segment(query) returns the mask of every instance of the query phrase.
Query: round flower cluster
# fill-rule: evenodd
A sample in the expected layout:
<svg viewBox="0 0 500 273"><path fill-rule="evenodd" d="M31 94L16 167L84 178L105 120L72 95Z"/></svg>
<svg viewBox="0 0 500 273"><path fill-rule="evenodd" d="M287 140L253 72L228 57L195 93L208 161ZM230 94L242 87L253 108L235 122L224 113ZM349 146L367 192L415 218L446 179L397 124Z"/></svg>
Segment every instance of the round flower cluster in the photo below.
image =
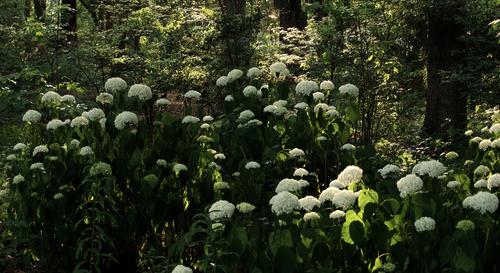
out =
<svg viewBox="0 0 500 273"><path fill-rule="evenodd" d="M261 73L260 69L256 67L254 67L250 68L247 72L247 77L250 78L257 78Z"/></svg>
<svg viewBox="0 0 500 273"><path fill-rule="evenodd" d="M345 217L345 212L341 210L336 210L331 213L330 213L329 217L332 219L340 219L344 217Z"/></svg>
<svg viewBox="0 0 500 273"><path fill-rule="evenodd" d="M357 183L362 179L363 175L363 170L357 166L351 165L349 166L348 166L339 174L337 178L340 183L346 186L346 187L352 183Z"/></svg>
<svg viewBox="0 0 500 273"><path fill-rule="evenodd" d="M474 188L479 189L488 187L487 186L487 180L483 179L481 179L477 181L474 184Z"/></svg>
<svg viewBox="0 0 500 273"><path fill-rule="evenodd" d="M232 69L227 75L228 81L229 83L233 82L238 79L242 77L244 73L241 70L237 69Z"/></svg>
<svg viewBox="0 0 500 273"><path fill-rule="evenodd" d="M80 116L73 118L70 124L71 127L80 127L87 126L89 124L89 120L85 117L83 116Z"/></svg>
<svg viewBox="0 0 500 273"><path fill-rule="evenodd" d="M300 110L307 110L309 106L308 105L308 104L304 102L300 102L300 103L295 104L294 108Z"/></svg>
<svg viewBox="0 0 500 273"><path fill-rule="evenodd" d="M182 119L182 123L185 124L190 124L190 123L194 124L200 122L200 119L198 117L190 116L192 115L188 115L186 116Z"/></svg>
<svg viewBox="0 0 500 273"><path fill-rule="evenodd" d="M160 99L156 100L155 105L158 106L165 106L170 104L171 103L168 99L164 98L158 98Z"/></svg>
<svg viewBox="0 0 500 273"><path fill-rule="evenodd" d="M97 102L104 105L107 104L112 104L114 99L113 95L109 93L105 92L101 92L96 98L96 102Z"/></svg>
<svg viewBox="0 0 500 273"><path fill-rule="evenodd" d="M238 122L243 123L244 123L255 117L255 114L250 110L243 110L239 115Z"/></svg>
<svg viewBox="0 0 500 273"><path fill-rule="evenodd" d="M271 205L271 209L274 214L278 216L283 214L287 214L292 212L295 210L300 208L300 205L298 197L291 193L286 191L284 191L277 194L271 198L269 204Z"/></svg>
<svg viewBox="0 0 500 273"><path fill-rule="evenodd" d="M230 189L230 185L227 182L219 181L215 183L214 183L213 187L214 191L218 192L222 192L221 191L226 189Z"/></svg>
<svg viewBox="0 0 500 273"><path fill-rule="evenodd" d="M492 143L493 142L489 139L483 139L478 145L479 149L483 151L487 150L491 145Z"/></svg>
<svg viewBox="0 0 500 273"><path fill-rule="evenodd" d="M276 78L285 78L291 75L285 64L281 62L276 62L271 65L270 68L271 75Z"/></svg>
<svg viewBox="0 0 500 273"><path fill-rule="evenodd" d="M318 86L316 82L312 81L305 80L301 80L296 86L295 90L298 95L307 96L314 92L318 90Z"/></svg>
<svg viewBox="0 0 500 273"><path fill-rule="evenodd" d="M326 80L328 81L322 81L320 84L320 89L323 90L332 90L334 89L334 85L332 81Z"/></svg>
<svg viewBox="0 0 500 273"><path fill-rule="evenodd" d="M331 181L329 185L329 187L336 187L334 188L342 189L346 187L347 186L343 184L338 181L338 179L334 179L336 180Z"/></svg>
<svg viewBox="0 0 500 273"><path fill-rule="evenodd" d="M344 144L341 148L341 150L352 151L356 149L356 147L352 144L346 143L348 144Z"/></svg>
<svg viewBox="0 0 500 273"><path fill-rule="evenodd" d="M286 179L282 179L278 184L275 189L276 194L277 193L285 191L292 192L296 192L300 190L302 188L298 181L294 179L284 178Z"/></svg>
<svg viewBox="0 0 500 273"><path fill-rule="evenodd" d="M167 167L168 165L167 161L164 159L158 159L156 163L157 166L162 167Z"/></svg>
<svg viewBox="0 0 500 273"><path fill-rule="evenodd" d="M313 95L313 99L316 101L320 101L324 99L325 97L325 95L321 92L317 91L319 92L314 92Z"/></svg>
<svg viewBox="0 0 500 273"><path fill-rule="evenodd" d="M112 175L112 169L110 164L102 162L97 162L99 163L96 163L91 167L89 172L91 176L95 176L99 175L108 176Z"/></svg>
<svg viewBox="0 0 500 273"><path fill-rule="evenodd" d="M412 174L409 174L397 181L397 187L400 192L400 198L404 198L421 190L423 186L423 182L421 178L416 175Z"/></svg>
<svg viewBox="0 0 500 273"><path fill-rule="evenodd" d="M343 85L339 87L339 91L341 95L349 95L355 97L357 97L359 94L359 88L356 86L352 84L348 83L348 84Z"/></svg>
<svg viewBox="0 0 500 273"><path fill-rule="evenodd" d="M481 191L477 193L464 199L462 204L464 208L470 208L483 214L487 212L493 213L497 210L499 202L498 198L495 194L484 191Z"/></svg>
<svg viewBox="0 0 500 273"><path fill-rule="evenodd" d="M137 97L139 100L144 101L148 100L152 98L152 92L150 87L146 85L140 84L135 84L131 86L128 92L128 97Z"/></svg>
<svg viewBox="0 0 500 273"><path fill-rule="evenodd" d="M219 77L216 81L216 85L220 87L226 86L229 82L229 78L226 76L223 76Z"/></svg>
<svg viewBox="0 0 500 273"><path fill-rule="evenodd" d="M378 170L378 171L384 179L385 178L391 173L398 173L400 172L400 168L397 166L392 164L388 164L383 167L383 168Z"/></svg>
<svg viewBox="0 0 500 273"><path fill-rule="evenodd" d="M447 183L447 187L451 189L456 188L462 185L461 184L459 181L450 181Z"/></svg>
<svg viewBox="0 0 500 273"><path fill-rule="evenodd" d="M12 181L13 184L17 184L25 181L24 175L23 177L21 174L19 174L15 176L14 177Z"/></svg>
<svg viewBox="0 0 500 273"><path fill-rule="evenodd" d="M27 148L27 145L23 143L18 143L14 145L13 150L14 151L19 151L23 150Z"/></svg>
<svg viewBox="0 0 500 273"><path fill-rule="evenodd" d="M63 95L60 100L61 102L70 103L72 104L76 102L76 100L74 96L73 95L65 94L67 95Z"/></svg>
<svg viewBox="0 0 500 273"><path fill-rule="evenodd" d="M252 169L256 169L260 168L260 164L254 161L249 161L247 164L246 162L245 169L249 170Z"/></svg>
<svg viewBox="0 0 500 273"><path fill-rule="evenodd" d="M181 265L177 265L173 270L171 273L193 273L193 270L191 268Z"/></svg>
<svg viewBox="0 0 500 273"><path fill-rule="evenodd" d="M301 149L297 148L295 148L289 151L289 153L291 158L295 158L305 156L305 152Z"/></svg>
<svg viewBox="0 0 500 273"><path fill-rule="evenodd" d="M13 161L17 159L17 157L13 154L11 154L7 156L6 159L6 160L11 161Z"/></svg>
<svg viewBox="0 0 500 273"><path fill-rule="evenodd" d="M105 89L107 92L114 93L122 91L125 91L127 88L127 83L122 78L116 77L112 77L114 78L109 78L105 83Z"/></svg>
<svg viewBox="0 0 500 273"><path fill-rule="evenodd" d="M499 173L495 173L490 176L487 181L487 186L489 190L496 187L500 187L500 175Z"/></svg>
<svg viewBox="0 0 500 273"><path fill-rule="evenodd" d="M330 106L328 104L324 103L319 103L315 105L314 110L315 114L318 114L320 110L324 112L328 111Z"/></svg>
<svg viewBox="0 0 500 273"><path fill-rule="evenodd" d="M244 214L252 211L257 207L249 203L244 202L237 204L236 207L237 210Z"/></svg>
<svg viewBox="0 0 500 273"><path fill-rule="evenodd" d="M456 228L466 232L469 231L471 231L475 229L475 225L473 221L465 219L460 221L456 224Z"/></svg>
<svg viewBox="0 0 500 273"><path fill-rule="evenodd" d="M435 228L435 224L436 224L434 219L430 217L421 217L414 222L414 226L415 226L417 232L421 232L434 230Z"/></svg>
<svg viewBox="0 0 500 273"><path fill-rule="evenodd" d="M473 132L472 130L468 130L464 132L464 135L467 136L472 136Z"/></svg>
<svg viewBox="0 0 500 273"><path fill-rule="evenodd" d="M39 153L47 153L49 150L47 146L45 145L39 145L35 147L32 154L33 157L37 155Z"/></svg>
<svg viewBox="0 0 500 273"><path fill-rule="evenodd" d="M329 187L321 192L319 198L319 202L324 203L327 201L333 202L332 201L336 193L340 192L340 190L338 188L334 187Z"/></svg>
<svg viewBox="0 0 500 273"><path fill-rule="evenodd" d="M423 161L415 165L412 170L412 173L420 175L420 176L427 175L431 177L436 178L441 175L446 171L446 169L443 164L436 160L431 160L429 161Z"/></svg>
<svg viewBox="0 0 500 273"><path fill-rule="evenodd" d="M495 140L491 143L491 147L494 148L500 148L500 138L499 138Z"/></svg>
<svg viewBox="0 0 500 273"><path fill-rule="evenodd" d="M186 165L178 163L174 165L173 168L173 169L175 173L178 173L182 171L186 171L188 170Z"/></svg>
<svg viewBox="0 0 500 273"><path fill-rule="evenodd" d="M115 117L114 124L117 129L120 130L124 129L127 125L131 125L136 126L138 123L138 118L136 114L132 112L127 111L123 111Z"/></svg>
<svg viewBox="0 0 500 273"><path fill-rule="evenodd" d="M44 170L44 166L43 163L39 162L38 162L31 164L30 169L31 170L39 170L43 171Z"/></svg>
<svg viewBox="0 0 500 273"><path fill-rule="evenodd" d="M470 143L478 143L482 141L482 138L477 136L475 137L471 139L470 138Z"/></svg>
<svg viewBox="0 0 500 273"><path fill-rule="evenodd" d="M243 90L243 93L245 97L250 97L252 96L257 97L261 97L262 95L262 91L258 90L256 87L249 85L250 86L246 86Z"/></svg>
<svg viewBox="0 0 500 273"><path fill-rule="evenodd" d="M41 102L44 104L60 104L61 100L61 95L53 91L49 91L42 95Z"/></svg>
<svg viewBox="0 0 500 273"><path fill-rule="evenodd" d="M235 206L231 203L225 200L220 200L216 202L212 204L212 205L209 209L209 215L210 219L214 221L219 220L225 218L231 218L234 212L235 208Z"/></svg>
<svg viewBox="0 0 500 273"><path fill-rule="evenodd" d="M93 153L92 148L89 146L85 146L80 149L79 155L83 156L92 155Z"/></svg>
<svg viewBox="0 0 500 273"><path fill-rule="evenodd" d="M22 120L25 122L36 123L40 121L42 115L41 114L41 113L35 110L28 110L23 116Z"/></svg>
<svg viewBox="0 0 500 273"><path fill-rule="evenodd" d="M500 134L500 123L496 123L489 128L489 133L496 135L496 134Z"/></svg>
<svg viewBox="0 0 500 273"><path fill-rule="evenodd" d="M321 206L321 202L316 198L314 196L310 196L310 195L303 198L299 199L299 203L302 210L303 209L306 211L311 211L315 208L313 207L319 207Z"/></svg>
<svg viewBox="0 0 500 273"><path fill-rule="evenodd" d="M82 113L82 116L86 117L88 120L93 121L98 121L104 118L105 118L105 114L103 110L99 108L94 108L90 110Z"/></svg>
<svg viewBox="0 0 500 273"><path fill-rule="evenodd" d="M297 168L294 172L293 176L300 177L306 176L310 174L309 173L306 169L302 168Z"/></svg>
<svg viewBox="0 0 500 273"><path fill-rule="evenodd" d="M451 160L455 159L459 157L458 153L454 152L455 151L451 151L445 154L445 159L447 160Z"/></svg>
<svg viewBox="0 0 500 273"><path fill-rule="evenodd" d="M316 212L308 212L304 214L303 219L306 222L315 220L319 220L321 218L319 214Z"/></svg>
<svg viewBox="0 0 500 273"><path fill-rule="evenodd" d="M234 97L231 95L227 95L224 100L227 102L231 102L234 101Z"/></svg>
<svg viewBox="0 0 500 273"><path fill-rule="evenodd" d="M490 169L486 166L484 165L480 165L476 167L474 171L474 175L482 177L488 175L490 173Z"/></svg>
<svg viewBox="0 0 500 273"><path fill-rule="evenodd" d="M266 106L263 111L266 112L274 114L276 116L281 116L287 112L287 108L279 104L279 101L278 101L276 102L275 102L271 105Z"/></svg>
<svg viewBox="0 0 500 273"><path fill-rule="evenodd" d="M354 192L349 190L341 190L337 192L336 192L331 200L332 204L336 206L337 208L341 208L345 210L352 208L355 202L356 198L356 196Z"/></svg>
<svg viewBox="0 0 500 273"><path fill-rule="evenodd" d="M190 90L184 94L184 98L189 99L197 100L201 98L201 93L197 91L193 90Z"/></svg>
<svg viewBox="0 0 500 273"><path fill-rule="evenodd" d="M64 122L58 119L53 119L47 123L46 128L48 130L55 130L60 127L64 126L65 124Z"/></svg>

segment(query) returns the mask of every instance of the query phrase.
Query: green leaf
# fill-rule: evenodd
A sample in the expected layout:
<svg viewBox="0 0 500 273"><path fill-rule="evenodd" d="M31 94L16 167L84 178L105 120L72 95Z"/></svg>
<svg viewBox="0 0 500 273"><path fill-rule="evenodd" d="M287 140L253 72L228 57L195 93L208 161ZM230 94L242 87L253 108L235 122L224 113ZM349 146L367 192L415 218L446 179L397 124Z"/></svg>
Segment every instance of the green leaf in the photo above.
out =
<svg viewBox="0 0 500 273"><path fill-rule="evenodd" d="M282 246L277 249L277 252L275 258L275 272L282 273L291 273L295 272L297 262L296 261L295 253L294 253L290 247L284 246Z"/></svg>
<svg viewBox="0 0 500 273"><path fill-rule="evenodd" d="M361 246L365 241L365 231L363 223L359 221L354 221L350 223L349 228L349 234L354 243L358 246Z"/></svg>
<svg viewBox="0 0 500 273"><path fill-rule="evenodd" d="M270 238L270 246L271 250L275 255L279 247L283 246L292 247L293 245L292 240L292 236L289 230L285 229L286 230L277 230L271 233Z"/></svg>
<svg viewBox="0 0 500 273"><path fill-rule="evenodd" d="M380 258L381 257L377 257L374 264L371 269L371 272L375 272L377 270L382 268L383 264Z"/></svg>
<svg viewBox="0 0 500 273"><path fill-rule="evenodd" d="M456 269L459 269L456 271L473 272L474 272L475 264L474 258L469 256L461 249L463 248L457 248L457 250L453 260L453 264Z"/></svg>
<svg viewBox="0 0 500 273"><path fill-rule="evenodd" d="M382 206L388 210L391 214L397 214L400 208L400 204L399 203L396 199L390 198L388 199L387 199L382 202Z"/></svg>
<svg viewBox="0 0 500 273"><path fill-rule="evenodd" d="M373 203L378 204L379 200L378 193L375 191L370 189L366 189L361 191L359 196L358 199L358 206L362 209L369 203Z"/></svg>

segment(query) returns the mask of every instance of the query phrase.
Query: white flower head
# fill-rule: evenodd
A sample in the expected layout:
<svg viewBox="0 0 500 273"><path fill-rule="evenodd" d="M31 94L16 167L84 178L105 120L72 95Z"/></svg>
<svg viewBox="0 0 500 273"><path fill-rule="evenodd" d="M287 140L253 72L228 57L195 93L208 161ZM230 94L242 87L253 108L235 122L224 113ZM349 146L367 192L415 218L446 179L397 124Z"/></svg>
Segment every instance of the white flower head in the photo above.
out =
<svg viewBox="0 0 500 273"><path fill-rule="evenodd" d="M250 161L246 163L245 168L245 169L249 170L252 169L256 169L260 168L260 164L254 161Z"/></svg>
<svg viewBox="0 0 500 273"><path fill-rule="evenodd" d="M200 122L200 119L198 117L190 116L192 115L188 115L186 116L182 119L182 123L185 124L190 124L190 123L194 124Z"/></svg>
<svg viewBox="0 0 500 273"><path fill-rule="evenodd" d="M464 133L465 136L472 136L473 132L472 130L466 130Z"/></svg>
<svg viewBox="0 0 500 273"><path fill-rule="evenodd" d="M337 178L339 182L347 186L353 183L357 183L362 179L363 175L363 170L357 166L351 165L349 166L348 166L339 174Z"/></svg>
<svg viewBox="0 0 500 273"><path fill-rule="evenodd" d="M197 100L201 98L201 93L197 91L193 90L190 90L184 94L184 98L189 99Z"/></svg>
<svg viewBox="0 0 500 273"><path fill-rule="evenodd" d="M278 184L275 189L275 192L278 193L284 191L292 192L296 192L300 190L302 188L298 181L294 179L284 178L286 179L282 179Z"/></svg>
<svg viewBox="0 0 500 273"><path fill-rule="evenodd" d="M73 118L70 124L71 127L83 127L89 125L89 121L86 117L82 116L78 116L78 117Z"/></svg>
<svg viewBox="0 0 500 273"><path fill-rule="evenodd" d="M8 161L13 161L17 159L16 155L12 154L11 154L7 156L6 159Z"/></svg>
<svg viewBox="0 0 500 273"><path fill-rule="evenodd" d="M317 91L319 92L314 92L313 95L313 99L317 101L320 101L324 99L325 97L325 95L321 92Z"/></svg>
<svg viewBox="0 0 500 273"><path fill-rule="evenodd" d="M89 146L83 146L80 150L79 155L81 156L85 156L92 155L93 153L92 148Z"/></svg>
<svg viewBox="0 0 500 273"><path fill-rule="evenodd" d="M331 213L330 213L329 217L332 219L340 219L344 217L345 217L345 212L341 210L336 210Z"/></svg>
<svg viewBox="0 0 500 273"><path fill-rule="evenodd" d="M206 130L210 129L211 125L210 127L210 124L206 123L202 123L204 124L200 125L200 128Z"/></svg>
<svg viewBox="0 0 500 273"><path fill-rule="evenodd" d="M295 90L298 95L307 96L314 92L316 92L319 88L316 82L307 80L302 80L304 81L300 81L296 86Z"/></svg>
<svg viewBox="0 0 500 273"><path fill-rule="evenodd" d="M88 120L93 121L98 121L104 118L105 118L105 114L103 110L99 108L94 108L90 110L82 113L82 116L86 117Z"/></svg>
<svg viewBox="0 0 500 273"><path fill-rule="evenodd" d="M435 228L435 221L433 218L423 216L425 217L421 217L414 222L414 225L416 229L416 231L420 233L421 232L434 230Z"/></svg>
<svg viewBox="0 0 500 273"><path fill-rule="evenodd" d="M359 94L359 88L356 86L352 84L348 83L339 87L339 91L341 95L348 95L353 97L357 97Z"/></svg>
<svg viewBox="0 0 500 273"><path fill-rule="evenodd" d="M103 92L96 96L96 102L97 102L103 105L108 104L113 104L113 102L114 98L112 94L105 92Z"/></svg>
<svg viewBox="0 0 500 273"><path fill-rule="evenodd" d="M285 64L281 62L275 62L277 63L273 63L270 67L270 71L272 76L277 78L286 76L286 74L289 74L288 70Z"/></svg>
<svg viewBox="0 0 500 273"><path fill-rule="evenodd" d="M222 192L223 190L230 189L230 185L227 182L219 181L215 183L214 183L213 187L214 191L218 192Z"/></svg>
<svg viewBox="0 0 500 273"><path fill-rule="evenodd" d="M447 184L447 188L448 188L452 189L457 188L461 186L461 183L458 181L449 181Z"/></svg>
<svg viewBox="0 0 500 273"><path fill-rule="evenodd" d="M398 166L391 164L387 164L387 165L383 167L384 168L378 170L378 171L384 179L385 178L391 173L398 173L400 172L400 168Z"/></svg>
<svg viewBox="0 0 500 273"><path fill-rule="evenodd" d="M231 102L234 101L234 97L231 95L227 95L224 100L227 102Z"/></svg>
<svg viewBox="0 0 500 273"><path fill-rule="evenodd" d="M211 122L215 119L211 116L209 115L207 115L202 118L203 122Z"/></svg>
<svg viewBox="0 0 500 273"><path fill-rule="evenodd" d="M43 95L41 99L42 104L53 104L57 105L60 104L61 100L61 95L53 91L49 91L44 94Z"/></svg>
<svg viewBox="0 0 500 273"><path fill-rule="evenodd" d="M38 123L40 120L42 115L41 114L41 113L35 110L28 110L23 116L22 120L25 122L36 123Z"/></svg>
<svg viewBox="0 0 500 273"><path fill-rule="evenodd" d="M495 149L496 148L500 148L500 138L495 139L493 142L492 140L491 147Z"/></svg>
<svg viewBox="0 0 500 273"><path fill-rule="evenodd" d="M495 135L500 134L500 123L496 123L490 127L488 131L490 132L488 133Z"/></svg>
<svg viewBox="0 0 500 273"><path fill-rule="evenodd" d="M249 120L254 118L255 116L255 114L250 110L243 110L239 115L238 122L243 123L247 122Z"/></svg>
<svg viewBox="0 0 500 273"><path fill-rule="evenodd" d="M152 98L152 92L150 87L146 85L142 84L135 84L131 86L128 92L128 97L132 98L133 97L137 97L139 100L144 101L148 100Z"/></svg>
<svg viewBox="0 0 500 273"><path fill-rule="evenodd" d="M222 153L218 153L214 155L214 159L217 160L222 160L226 159L225 155Z"/></svg>
<svg viewBox="0 0 500 273"><path fill-rule="evenodd" d="M477 181L474 184L474 188L479 189L483 188L487 188L487 180L483 179L481 179Z"/></svg>
<svg viewBox="0 0 500 273"><path fill-rule="evenodd" d="M316 141L320 142L327 141L327 137L323 136L318 136L316 139Z"/></svg>
<svg viewBox="0 0 500 273"><path fill-rule="evenodd" d="M300 102L300 103L295 104L294 108L296 109L303 110L307 110L309 108L308 104L304 102Z"/></svg>
<svg viewBox="0 0 500 273"><path fill-rule="evenodd" d="M168 166L168 164L166 160L164 159L158 159L156 163L156 165L160 167L164 167L164 168Z"/></svg>
<svg viewBox="0 0 500 273"><path fill-rule="evenodd" d="M320 89L323 90L332 90L334 89L334 85L332 81L326 80L328 81L322 81L320 84Z"/></svg>
<svg viewBox="0 0 500 273"><path fill-rule="evenodd" d="M17 143L15 146L14 144L13 151L18 152L16 151L21 151L27 148L27 145L23 143Z"/></svg>
<svg viewBox="0 0 500 273"><path fill-rule="evenodd" d="M465 198L462 204L464 208L469 208L479 212L484 215L486 212L493 213L498 209L499 199L495 194L484 191L481 191L473 195Z"/></svg>
<svg viewBox="0 0 500 273"><path fill-rule="evenodd" d="M476 167L474 171L474 175L478 176L483 177L487 176L490 172L490 170L487 166L483 165L480 165Z"/></svg>
<svg viewBox="0 0 500 273"><path fill-rule="evenodd" d="M284 107L273 105L268 105L262 110L265 112L274 114L276 116L280 116L287 112L287 109Z"/></svg>
<svg viewBox="0 0 500 273"><path fill-rule="evenodd" d="M308 212L304 214L303 219L306 222L315 220L319 220L321 218L319 214L316 212Z"/></svg>
<svg viewBox="0 0 500 273"><path fill-rule="evenodd" d="M333 187L329 187L321 192L319 197L319 201L322 203L324 203L327 201L332 201L336 193L340 192L340 189Z"/></svg>
<svg viewBox="0 0 500 273"><path fill-rule="evenodd" d="M138 124L138 118L136 114L132 112L126 111L119 113L115 118L114 123L115 127L119 130L121 130L130 125L135 126Z"/></svg>
<svg viewBox="0 0 500 273"><path fill-rule="evenodd" d="M423 182L421 178L414 174L409 174L397 181L397 187L400 192L400 198L404 198L417 192L421 190L423 186Z"/></svg>
<svg viewBox="0 0 500 273"><path fill-rule="evenodd" d="M255 87L253 86L247 86L243 89L243 93L245 97L252 97L252 96L256 97L260 97L262 96L262 92Z"/></svg>
<svg viewBox="0 0 500 273"><path fill-rule="evenodd" d="M480 142L478 146L480 150L484 151L488 149L492 145L492 141L489 139L484 139L481 141Z"/></svg>
<svg viewBox="0 0 500 273"><path fill-rule="evenodd" d="M315 197L310 195L303 198L299 199L300 208L306 211L311 211L315 208L313 207L318 207L318 209L321 205L321 202Z"/></svg>
<svg viewBox="0 0 500 273"><path fill-rule="evenodd" d="M175 173L178 173L182 171L186 171L188 170L186 165L178 163L174 165L173 168L173 169Z"/></svg>
<svg viewBox="0 0 500 273"><path fill-rule="evenodd" d="M31 170L39 170L43 171L44 170L44 166L43 163L39 162L38 162L31 164L30 169Z"/></svg>
<svg viewBox="0 0 500 273"><path fill-rule="evenodd" d="M297 148L295 148L289 151L289 153L290 157L292 158L296 158L305 156L305 152L301 149Z"/></svg>
<svg viewBox="0 0 500 273"><path fill-rule="evenodd" d="M470 138L470 143L480 143L482 140L482 138L477 136L475 138L474 136L471 140Z"/></svg>
<svg viewBox="0 0 500 273"><path fill-rule="evenodd" d="M220 200L214 203L213 203L209 210L209 216L212 221L216 221L225 218L231 218L234 212L235 208L235 206L231 203L225 200Z"/></svg>
<svg viewBox="0 0 500 273"><path fill-rule="evenodd" d="M229 78L226 76L223 76L219 77L216 81L216 85L220 87L227 86L227 85L229 82Z"/></svg>
<svg viewBox="0 0 500 273"><path fill-rule="evenodd" d="M247 77L249 78L253 78L251 79L259 77L261 73L260 69L256 67L254 67L250 68L247 72Z"/></svg>
<svg viewBox="0 0 500 273"><path fill-rule="evenodd" d="M445 159L447 160L451 160L455 159L459 157L458 153L454 152L455 151L451 151L445 154Z"/></svg>
<svg viewBox="0 0 500 273"><path fill-rule="evenodd" d="M191 268L181 265L177 265L173 270L171 273L193 273L193 270Z"/></svg>
<svg viewBox="0 0 500 273"><path fill-rule="evenodd" d="M324 112L328 111L329 107L330 106L325 103L319 103L315 105L314 110L315 114L318 114L320 110Z"/></svg>
<svg viewBox="0 0 500 273"><path fill-rule="evenodd" d="M237 210L244 214L248 213L252 211L256 208L255 206L249 203L243 202L240 203L236 205L236 207Z"/></svg>
<svg viewBox="0 0 500 273"><path fill-rule="evenodd" d="M331 181L329 185L329 187L334 187L340 189L342 189L346 187L347 186L342 183L337 180L339 179L334 179L336 180Z"/></svg>
<svg viewBox="0 0 500 273"><path fill-rule="evenodd" d="M47 146L48 145L39 145L35 147L32 154L33 157L37 155L39 153L47 153L49 150Z"/></svg>
<svg viewBox="0 0 500 273"><path fill-rule="evenodd" d="M110 164L103 162L97 162L90 168L89 172L91 176L96 176L100 175L105 176L111 176L112 174L112 168Z"/></svg>
<svg viewBox="0 0 500 273"><path fill-rule="evenodd" d="M297 177L301 177L309 175L309 173L306 169L302 168L298 168L294 171L293 176Z"/></svg>
<svg viewBox="0 0 500 273"><path fill-rule="evenodd" d="M73 104L77 101L76 100L74 96L69 94L65 94L67 95L63 95L60 100L62 102Z"/></svg>
<svg viewBox="0 0 500 273"><path fill-rule="evenodd" d="M286 191L285 191L278 193L270 199L269 205L270 204L271 205L271 209L274 214L278 216L283 214L287 214L292 212L295 210L300 208L300 205L298 197L291 193Z"/></svg>
<svg viewBox="0 0 500 273"><path fill-rule="evenodd" d="M56 130L57 128L65 126L65 123L62 121L58 119L53 119L47 123L46 128L48 130Z"/></svg>
<svg viewBox="0 0 500 273"><path fill-rule="evenodd" d="M337 192L336 192L331 200L330 200L335 207L344 209L345 210L352 208L356 200L356 195L353 191L349 190L341 190Z"/></svg>
<svg viewBox="0 0 500 273"><path fill-rule="evenodd" d="M475 223L470 220L465 219L460 221L456 224L456 228L466 232L469 231L471 231L475 229Z"/></svg>
<svg viewBox="0 0 500 273"><path fill-rule="evenodd" d="M156 100L155 105L158 106L165 106L171 104L171 103L168 99L164 98L158 98L160 99Z"/></svg>
<svg viewBox="0 0 500 273"><path fill-rule="evenodd" d="M244 73L241 70L237 69L233 69L227 74L228 82L230 83L235 81L242 77Z"/></svg>
<svg viewBox="0 0 500 273"><path fill-rule="evenodd" d="M442 163L436 160L431 160L429 161L424 161L420 162L413 167L412 172L413 174L417 174L421 176L426 175L430 176L431 177L436 178L443 174L446 170L446 169Z"/></svg>
<svg viewBox="0 0 500 273"><path fill-rule="evenodd" d="M348 144L344 144L341 148L341 150L352 151L356 149L356 147L352 144L346 143Z"/></svg>
<svg viewBox="0 0 500 273"><path fill-rule="evenodd" d="M116 77L112 77L114 78L109 78L105 83L105 89L107 92L114 93L122 92L126 90L128 85L127 84L122 78Z"/></svg>
<svg viewBox="0 0 500 273"><path fill-rule="evenodd" d="M495 173L490 176L487 181L487 188L490 190L496 187L500 187L500 175L499 173Z"/></svg>
<svg viewBox="0 0 500 273"><path fill-rule="evenodd" d="M14 177L12 181L13 184L17 184L25 181L24 175L23 177L21 174L19 174L15 176Z"/></svg>

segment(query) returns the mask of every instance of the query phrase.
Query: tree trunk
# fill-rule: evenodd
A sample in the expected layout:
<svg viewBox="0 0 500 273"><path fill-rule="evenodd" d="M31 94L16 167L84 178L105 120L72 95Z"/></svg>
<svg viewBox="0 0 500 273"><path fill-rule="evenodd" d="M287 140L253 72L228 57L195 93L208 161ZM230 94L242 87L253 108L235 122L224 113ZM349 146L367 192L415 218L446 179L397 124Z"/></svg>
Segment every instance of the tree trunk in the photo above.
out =
<svg viewBox="0 0 500 273"><path fill-rule="evenodd" d="M65 5L65 9L63 11L61 15L61 25L63 32L63 45L67 47L76 45L77 41L77 4L76 0L62 0L62 5Z"/></svg>
<svg viewBox="0 0 500 273"><path fill-rule="evenodd" d="M449 79L449 74L452 73L454 68L463 63L463 57L461 53L462 45L460 38L465 32L464 26L455 19L460 17L464 4L461 0L457 1L434 0L428 11L427 78L427 89L426 110L424 124L424 130L429 134L440 134L450 127L461 129L465 128L466 122L466 94L463 89L463 85L458 82ZM449 124L444 124L445 120L450 120Z"/></svg>
<svg viewBox="0 0 500 273"><path fill-rule="evenodd" d="M43 22L45 21L46 7L47 7L46 0L33 0L34 4L34 9L35 15L38 21Z"/></svg>
<svg viewBox="0 0 500 273"><path fill-rule="evenodd" d="M302 10L301 0L274 0L274 5L279 11L280 26L284 29L291 28L296 28L302 30L306 27L307 23L307 19L306 14Z"/></svg>

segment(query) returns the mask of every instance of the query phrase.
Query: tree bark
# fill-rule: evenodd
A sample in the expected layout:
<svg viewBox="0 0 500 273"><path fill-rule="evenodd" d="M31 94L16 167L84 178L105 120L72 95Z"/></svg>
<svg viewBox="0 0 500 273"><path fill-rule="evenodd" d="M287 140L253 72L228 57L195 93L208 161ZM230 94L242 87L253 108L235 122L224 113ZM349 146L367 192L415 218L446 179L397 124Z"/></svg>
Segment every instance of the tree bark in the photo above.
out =
<svg viewBox="0 0 500 273"><path fill-rule="evenodd" d="M449 74L453 72L453 69L465 61L460 51L463 47L460 38L465 32L464 26L455 19L461 17L464 4L461 0L455 1L437 0L433 0L428 12L427 77L427 87L426 110L424 124L424 129L427 134L440 134L450 127L461 129L465 128L466 122L466 96L462 86L459 82L450 80ZM451 121L445 125L444 121Z"/></svg>
<svg viewBox="0 0 500 273"><path fill-rule="evenodd" d="M280 26L284 29L291 28L296 28L302 30L307 26L307 18L305 13L302 9L301 0L274 0L274 5L279 11Z"/></svg>
<svg viewBox="0 0 500 273"><path fill-rule="evenodd" d="M67 47L76 45L78 39L77 34L77 0L62 0L61 4L66 6L61 15L61 25L63 32L64 39L63 40L63 45Z"/></svg>

